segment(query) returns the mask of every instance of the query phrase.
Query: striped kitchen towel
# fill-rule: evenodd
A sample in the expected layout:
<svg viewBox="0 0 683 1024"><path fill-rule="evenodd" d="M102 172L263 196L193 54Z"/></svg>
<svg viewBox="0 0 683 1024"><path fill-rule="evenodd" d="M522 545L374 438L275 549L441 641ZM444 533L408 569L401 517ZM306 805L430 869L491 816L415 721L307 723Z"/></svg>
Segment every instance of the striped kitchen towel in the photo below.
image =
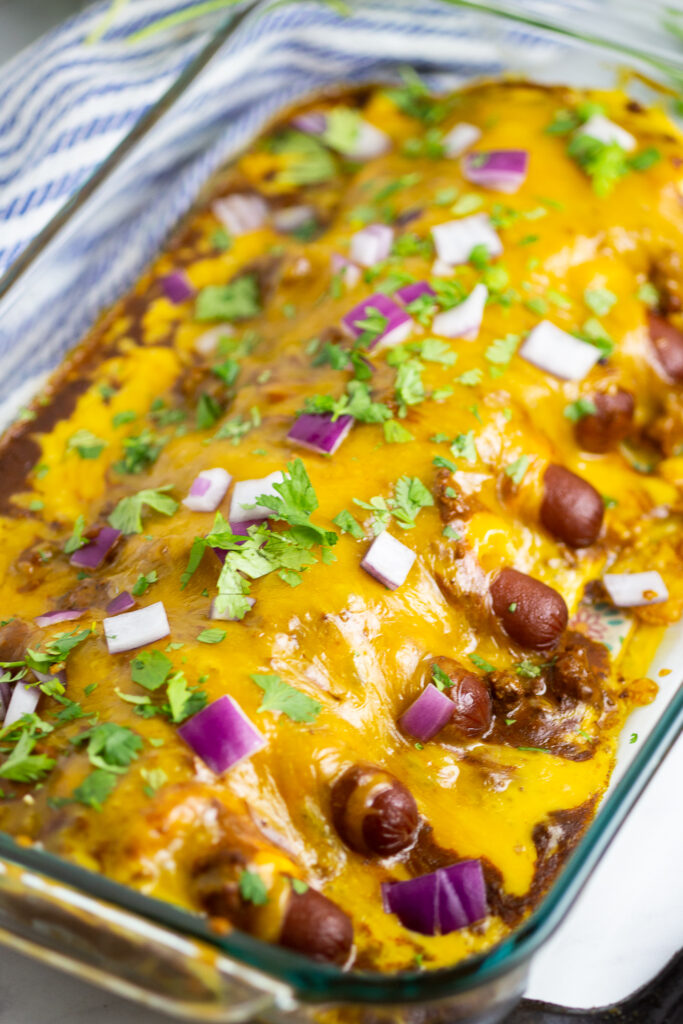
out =
<svg viewBox="0 0 683 1024"><path fill-rule="evenodd" d="M68 227L0 302L0 400L20 385L53 367L103 310L137 277L212 171L243 146L279 108L331 82L396 78L400 67L409 63L422 70L437 88L510 67L529 72L541 64L549 74L561 44L522 24L493 25L478 13L441 0L373 0L341 6L311 0L239 2L228 15L221 0L119 0L119 4L98 3L39 41L0 72L0 268L2 272L177 77L227 17L253 7L191 87L70 222ZM115 12L110 24L102 23L108 11Z"/></svg>

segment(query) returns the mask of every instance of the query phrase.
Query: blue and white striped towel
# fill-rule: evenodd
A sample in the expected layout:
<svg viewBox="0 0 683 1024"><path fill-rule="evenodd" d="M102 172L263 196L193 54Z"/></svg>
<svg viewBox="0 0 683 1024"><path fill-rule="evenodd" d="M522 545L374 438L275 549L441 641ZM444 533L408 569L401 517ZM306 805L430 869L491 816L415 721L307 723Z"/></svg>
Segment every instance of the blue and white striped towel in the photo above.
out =
<svg viewBox="0 0 683 1024"><path fill-rule="evenodd" d="M525 69L554 60L559 44L524 26L482 27L481 15L438 0L422 0L417 7L408 0L375 0L351 5L350 14L313 0L286 3L265 1L256 5L180 100L100 191L70 223L68 228L0 303L0 400L27 379L52 368L95 318L139 274L212 171L245 144L277 109L330 82L367 80L392 75L406 62L428 70L437 85L514 66ZM200 50L227 15L225 9L208 13L185 25L135 39L143 28L164 16L194 8L207 10L206 0L128 0L98 43L87 43L109 6L100 2L50 34L15 59L0 76L0 273L6 268ZM243 0L233 10L251 6ZM581 6L596 0L573 0Z"/></svg>

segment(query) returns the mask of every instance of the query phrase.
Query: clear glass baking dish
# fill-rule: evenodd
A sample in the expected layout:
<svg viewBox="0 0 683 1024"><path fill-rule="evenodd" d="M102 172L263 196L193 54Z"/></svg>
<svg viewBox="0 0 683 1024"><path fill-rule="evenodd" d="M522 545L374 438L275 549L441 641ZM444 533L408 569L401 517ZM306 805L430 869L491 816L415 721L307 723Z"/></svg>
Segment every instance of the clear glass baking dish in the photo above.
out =
<svg viewBox="0 0 683 1024"><path fill-rule="evenodd" d="M244 4L230 14L197 58L0 281L0 417L11 417L107 306L131 284L184 213L211 172L245 146L279 109L327 84L395 79L398 67L411 64L438 86L501 73L521 74L536 80L602 86L612 84L627 68L640 74L631 81L636 94L649 90L648 82L670 87L683 79L683 51L662 26L672 9L652 0L645 4L594 0L470 2L374 3L351 4L347 11L307 2ZM387 976L343 970L315 963L239 932L215 935L200 917L145 896L0 833L0 941L55 966L181 1018L203 1021L338 1019L345 1021L495 1022L503 1017L523 993L531 957L557 926L683 726L683 632L679 627L668 634L652 669L670 668L655 704L637 712L630 723L642 738L638 745L622 744L612 783L596 817L537 910L501 944L450 969Z"/></svg>

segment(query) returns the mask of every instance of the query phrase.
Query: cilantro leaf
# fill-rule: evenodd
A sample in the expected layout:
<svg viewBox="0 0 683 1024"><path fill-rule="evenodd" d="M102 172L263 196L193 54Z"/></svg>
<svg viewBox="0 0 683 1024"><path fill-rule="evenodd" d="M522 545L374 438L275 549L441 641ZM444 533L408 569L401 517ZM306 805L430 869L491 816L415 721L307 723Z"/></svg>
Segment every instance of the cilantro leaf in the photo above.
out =
<svg viewBox="0 0 683 1024"><path fill-rule="evenodd" d="M278 674L256 674L251 674L251 678L264 693L264 697L258 709L259 713L266 711L279 711L287 715L294 722L312 723L323 708L319 703L295 688L283 682Z"/></svg>
<svg viewBox="0 0 683 1024"><path fill-rule="evenodd" d="M146 574L140 574L137 580L131 589L132 596L140 596L144 595L150 586L158 581L158 574L156 570L150 570L150 572Z"/></svg>
<svg viewBox="0 0 683 1024"><path fill-rule="evenodd" d="M179 724L199 711L208 704L208 699L204 691L189 687L187 680L183 672L178 671L169 679L167 687L168 708L172 722Z"/></svg>
<svg viewBox="0 0 683 1024"><path fill-rule="evenodd" d="M431 670L432 680L439 690L443 691L452 687L453 685L453 681L447 673L437 664L432 664Z"/></svg>
<svg viewBox="0 0 683 1024"><path fill-rule="evenodd" d="M159 650L154 649L142 652L131 661L131 674L134 682L150 691L154 691L158 689L165 683L173 668L171 660Z"/></svg>
<svg viewBox="0 0 683 1024"><path fill-rule="evenodd" d="M253 872L244 869L239 876L239 891L242 899L257 906L264 906L268 901L268 894L266 885L259 875Z"/></svg>
<svg viewBox="0 0 683 1024"><path fill-rule="evenodd" d="M20 783L36 782L45 776L54 766L56 762L52 759L43 754L35 755L31 753L36 743L36 737L28 731L23 731L14 748L0 768L0 777Z"/></svg>
<svg viewBox="0 0 683 1024"><path fill-rule="evenodd" d="M116 786L117 776L109 771L99 768L89 774L79 786L73 791L73 799L77 802L101 811L103 804Z"/></svg>
<svg viewBox="0 0 683 1024"><path fill-rule="evenodd" d="M345 156L352 154L362 128L362 119L358 111L347 107L339 106L329 111L326 117L326 127L322 137L323 141L329 146Z"/></svg>
<svg viewBox="0 0 683 1024"><path fill-rule="evenodd" d="M198 293L195 309L195 319L201 322L215 320L236 321L248 319L257 316L261 310L258 282L255 274L246 274L225 285L211 285L204 288Z"/></svg>
<svg viewBox="0 0 683 1024"><path fill-rule="evenodd" d="M345 533L349 534L356 539L363 539L364 532L360 525L350 512L343 510L334 517L333 522Z"/></svg>
<svg viewBox="0 0 683 1024"><path fill-rule="evenodd" d="M431 493L418 477L401 476L394 486L394 496L391 503L391 511L398 524L406 530L415 526L415 517L422 507L434 506L434 499Z"/></svg>
<svg viewBox="0 0 683 1024"><path fill-rule="evenodd" d="M87 754L92 765L111 773L120 774L136 759L143 746L143 740L132 730L112 722L105 722L81 733L71 741L75 746L87 741Z"/></svg>
<svg viewBox="0 0 683 1024"><path fill-rule="evenodd" d="M396 420L392 419L384 422L383 426L384 438L387 443L406 443L414 440L413 435L400 423Z"/></svg>
<svg viewBox="0 0 683 1024"><path fill-rule="evenodd" d="M82 536L85 528L85 519L83 515L79 515L76 519L72 533L64 545L64 552L69 555L89 543L88 540Z"/></svg>
<svg viewBox="0 0 683 1024"><path fill-rule="evenodd" d="M610 312L612 308L617 301L617 296L612 292L604 288L598 288L594 289L584 289L584 300L586 304L596 316L603 316Z"/></svg>
<svg viewBox="0 0 683 1024"><path fill-rule="evenodd" d="M268 145L272 152L282 157L282 169L277 172L276 180L280 185L295 186L318 184L329 180L337 174L337 165L335 159L326 147L318 139L295 130L288 130L269 140Z"/></svg>
<svg viewBox="0 0 683 1024"><path fill-rule="evenodd" d="M80 429L73 434L69 439L67 443L67 451L74 451L83 459L96 459L107 446L107 442L96 436L90 431L86 429Z"/></svg>
<svg viewBox="0 0 683 1024"><path fill-rule="evenodd" d="M494 666L476 653L469 656L469 660L478 668L487 673L495 671L495 666Z"/></svg>
<svg viewBox="0 0 683 1024"><path fill-rule="evenodd" d="M145 428L139 435L128 437L123 440L123 446L124 454L123 458L115 463L113 468L118 472L124 474L139 474L149 468L158 458L165 442L150 430Z"/></svg>
<svg viewBox="0 0 683 1024"><path fill-rule="evenodd" d="M580 398L564 407L563 413L564 417L575 423L585 417L596 413L597 409L594 401L590 398L584 397Z"/></svg>
<svg viewBox="0 0 683 1024"><path fill-rule="evenodd" d="M531 459L527 455L523 455L505 467L504 472L513 482L516 486L520 484L528 468Z"/></svg>
<svg viewBox="0 0 683 1024"><path fill-rule="evenodd" d="M110 525L126 534L142 533L142 511L145 506L163 515L170 516L174 514L178 507L178 503L165 492L171 489L173 485L168 485L155 489L144 489L131 496L121 499L108 518Z"/></svg>
<svg viewBox="0 0 683 1024"><path fill-rule="evenodd" d="M198 641L207 644L217 644L223 641L227 634L225 630L217 628L208 628L201 631L197 638Z"/></svg>

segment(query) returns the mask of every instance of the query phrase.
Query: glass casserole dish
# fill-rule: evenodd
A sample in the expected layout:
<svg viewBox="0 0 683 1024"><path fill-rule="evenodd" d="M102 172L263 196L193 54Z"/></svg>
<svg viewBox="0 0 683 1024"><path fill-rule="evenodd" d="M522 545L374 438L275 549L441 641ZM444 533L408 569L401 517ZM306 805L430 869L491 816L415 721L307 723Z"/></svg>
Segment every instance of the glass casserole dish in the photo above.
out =
<svg viewBox="0 0 683 1024"><path fill-rule="evenodd" d="M491 18L441 5L425 6L416 27L408 8L370 4L346 21L329 11L304 6L274 9L257 23L251 15L228 40L225 65L239 80L232 106L221 96L217 118L196 119L196 110L206 111L206 98L190 90L146 137L112 162L101 189L77 203L63 229L29 266L26 261L14 267L0 313L0 340L6 353L5 395L24 383L27 356L33 372L49 369L88 326L100 308L113 300L155 251L165 233L188 206L206 175L257 131L264 119L289 101L329 81L377 79L407 61L443 80L445 72L463 79L510 69L556 80L601 84L611 72L588 51L582 64L567 41L519 29L512 21ZM2 839L8 862L4 879L3 915L6 932L18 932L23 948L35 947L38 934L54 959L83 958L92 977L106 972L115 960L122 988L161 989L156 997L186 1005L194 998L208 1004L189 1011L206 1019L230 1019L264 1013L273 999L280 1010L291 1008L295 997L305 1003L346 1003L386 1006L386 1016L402 1015L395 1007L405 1002L432 1003L435 1017L446 1013L454 1019L496 1019L519 993L530 953L555 924L677 728L681 694L664 710L666 695L675 696L670 681L656 706L658 720L650 737L608 799L576 853L538 911L514 935L486 955L449 970L388 978L342 973L304 962L235 933L219 941L194 917L138 895L36 851L22 851L8 839ZM246 77L234 51L251 41L260 56L273 56L272 66ZM138 214L146 197L166 183L165 202L153 225ZM327 61L321 72L319 55L329 46L329 27L337 27L340 50L352 67ZM161 957L165 937L149 920L212 944L193 956L191 947L171 934L166 935L166 960ZM298 62L298 76L286 86L288 67L278 62L288 38ZM85 894L107 901L110 931L104 944L97 907ZM364 53L359 36L372 28L372 51L384 41L381 56ZM173 966L174 992L168 993L168 980L160 977L164 967ZM113 257L122 251L136 253L136 265ZM147 927L113 907L147 916ZM80 892L49 884L50 878L75 886ZM64 930L69 930L69 954L63 949ZM256 101L245 105L250 82ZM559 65L558 52L568 57L566 69ZM220 75L219 61L206 72ZM230 133L223 132L227 116L232 120ZM240 956L256 973L239 965ZM26 383L27 390L37 386L34 378ZM135 955L144 943L146 957ZM666 66L666 54L656 59Z"/></svg>

